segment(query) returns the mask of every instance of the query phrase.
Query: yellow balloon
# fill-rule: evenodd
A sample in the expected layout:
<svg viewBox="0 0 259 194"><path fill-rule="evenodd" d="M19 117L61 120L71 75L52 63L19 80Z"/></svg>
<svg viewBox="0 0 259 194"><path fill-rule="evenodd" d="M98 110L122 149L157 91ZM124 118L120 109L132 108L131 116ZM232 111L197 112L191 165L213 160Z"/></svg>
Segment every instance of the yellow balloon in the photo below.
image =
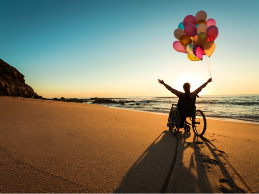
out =
<svg viewBox="0 0 259 194"><path fill-rule="evenodd" d="M192 44L188 44L186 47L186 52L195 57L196 57L193 52L193 49L194 45Z"/></svg>
<svg viewBox="0 0 259 194"><path fill-rule="evenodd" d="M199 61L201 59L197 57L195 57L192 55L188 53L187 56L189 59L189 60L194 61Z"/></svg>
<svg viewBox="0 0 259 194"><path fill-rule="evenodd" d="M204 47L204 51L207 56L210 57L214 51L216 46L214 42L210 41L206 43L205 43Z"/></svg>

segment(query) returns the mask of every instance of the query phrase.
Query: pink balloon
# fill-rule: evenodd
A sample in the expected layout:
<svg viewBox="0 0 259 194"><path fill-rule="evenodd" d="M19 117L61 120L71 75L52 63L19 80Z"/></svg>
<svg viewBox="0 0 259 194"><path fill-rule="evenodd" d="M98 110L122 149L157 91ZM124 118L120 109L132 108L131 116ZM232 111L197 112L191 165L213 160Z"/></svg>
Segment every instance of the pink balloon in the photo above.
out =
<svg viewBox="0 0 259 194"><path fill-rule="evenodd" d="M213 26L208 27L207 30L207 35L210 36L215 39L218 37L218 28L217 27L212 25Z"/></svg>
<svg viewBox="0 0 259 194"><path fill-rule="evenodd" d="M173 48L178 52L188 53L186 51L186 47L181 44L180 41L175 41L173 44Z"/></svg>
<svg viewBox="0 0 259 194"><path fill-rule="evenodd" d="M188 25L187 23L185 27L184 28L184 33L189 36L192 37L196 35L197 35L197 29L195 25L190 23Z"/></svg>
<svg viewBox="0 0 259 194"><path fill-rule="evenodd" d="M196 25L196 18L192 15L188 15L184 18L183 22L183 26L184 26L190 23Z"/></svg>
<svg viewBox="0 0 259 194"><path fill-rule="evenodd" d="M215 20L211 18L212 19L208 19L207 22L206 20L207 24L208 27L214 25L212 26L216 26L216 21Z"/></svg>
<svg viewBox="0 0 259 194"><path fill-rule="evenodd" d="M202 59L204 54L204 51L202 47L198 45L197 45L193 47L193 51L194 55L200 59Z"/></svg>

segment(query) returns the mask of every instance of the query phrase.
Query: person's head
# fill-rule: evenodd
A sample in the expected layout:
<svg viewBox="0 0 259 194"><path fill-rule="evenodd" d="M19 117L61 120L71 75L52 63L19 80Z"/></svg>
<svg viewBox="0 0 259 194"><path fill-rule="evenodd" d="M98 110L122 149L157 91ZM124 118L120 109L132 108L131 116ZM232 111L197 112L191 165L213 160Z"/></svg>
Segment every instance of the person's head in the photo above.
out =
<svg viewBox="0 0 259 194"><path fill-rule="evenodd" d="M190 93L190 89L191 85L187 82L185 84L184 82L183 88L185 92L186 93Z"/></svg>

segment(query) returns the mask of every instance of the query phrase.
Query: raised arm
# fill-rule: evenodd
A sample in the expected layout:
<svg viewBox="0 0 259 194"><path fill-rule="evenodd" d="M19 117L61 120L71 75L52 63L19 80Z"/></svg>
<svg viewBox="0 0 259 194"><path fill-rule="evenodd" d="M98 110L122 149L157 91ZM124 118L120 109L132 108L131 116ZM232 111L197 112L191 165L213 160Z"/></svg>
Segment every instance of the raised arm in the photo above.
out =
<svg viewBox="0 0 259 194"><path fill-rule="evenodd" d="M210 80L209 78L207 82L206 82L198 88L193 92L191 93L195 96L205 87L206 87L209 82L212 82L212 78L210 78Z"/></svg>
<svg viewBox="0 0 259 194"><path fill-rule="evenodd" d="M181 93L182 95L182 92L178 91L166 84L165 84L163 80L158 79L158 82L163 85L170 91L174 94L179 97Z"/></svg>

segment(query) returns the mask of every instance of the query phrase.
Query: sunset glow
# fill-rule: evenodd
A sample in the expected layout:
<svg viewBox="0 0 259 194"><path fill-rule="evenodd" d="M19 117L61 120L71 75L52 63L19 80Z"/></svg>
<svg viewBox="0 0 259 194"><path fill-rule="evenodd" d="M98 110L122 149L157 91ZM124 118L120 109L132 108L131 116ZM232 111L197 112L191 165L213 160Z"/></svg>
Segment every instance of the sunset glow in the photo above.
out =
<svg viewBox="0 0 259 194"><path fill-rule="evenodd" d="M190 83L191 87L191 92L192 92L202 85L204 82L201 81L201 79L193 75L186 75L182 76L179 80L178 79L175 85L175 89L180 90L178 91L184 92L183 88L183 84L187 82ZM205 89L201 91L200 94L206 94Z"/></svg>

